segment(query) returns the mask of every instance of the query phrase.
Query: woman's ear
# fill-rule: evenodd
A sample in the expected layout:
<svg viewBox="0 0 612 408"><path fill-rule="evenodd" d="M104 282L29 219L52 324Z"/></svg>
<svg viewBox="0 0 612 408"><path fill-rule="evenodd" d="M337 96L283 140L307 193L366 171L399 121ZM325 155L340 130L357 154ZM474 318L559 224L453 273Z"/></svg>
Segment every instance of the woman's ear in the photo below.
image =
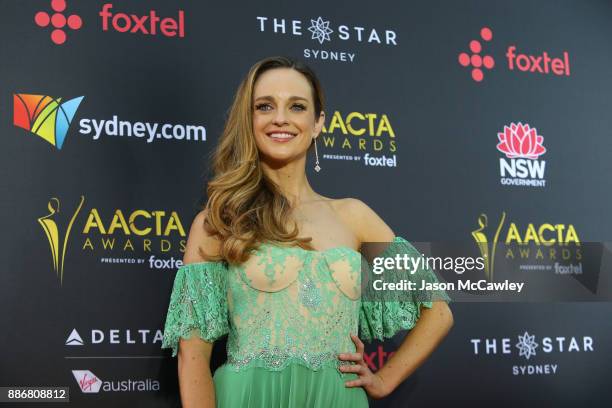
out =
<svg viewBox="0 0 612 408"><path fill-rule="evenodd" d="M315 123L315 126L313 134L313 138L317 138L322 130L325 120L325 112L321 111L319 118Z"/></svg>

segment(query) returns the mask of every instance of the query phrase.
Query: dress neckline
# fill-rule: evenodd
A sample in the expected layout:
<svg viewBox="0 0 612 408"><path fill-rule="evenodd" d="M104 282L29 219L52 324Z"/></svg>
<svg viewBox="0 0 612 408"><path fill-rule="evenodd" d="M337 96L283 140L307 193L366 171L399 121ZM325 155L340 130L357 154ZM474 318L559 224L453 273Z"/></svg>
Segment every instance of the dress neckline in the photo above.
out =
<svg viewBox="0 0 612 408"><path fill-rule="evenodd" d="M348 251L361 256L361 252L352 248L348 246L338 246L325 249L321 250L310 250L297 246L284 246L267 242L262 242L264 243L260 243L260 247L269 246L281 249L296 250L300 250L304 252L310 253L321 254L323 255L331 252L343 250L348 250ZM190 265L194 265L217 264L223 261L199 261L181 265L181 267L186 267ZM254 249L253 251L258 251Z"/></svg>

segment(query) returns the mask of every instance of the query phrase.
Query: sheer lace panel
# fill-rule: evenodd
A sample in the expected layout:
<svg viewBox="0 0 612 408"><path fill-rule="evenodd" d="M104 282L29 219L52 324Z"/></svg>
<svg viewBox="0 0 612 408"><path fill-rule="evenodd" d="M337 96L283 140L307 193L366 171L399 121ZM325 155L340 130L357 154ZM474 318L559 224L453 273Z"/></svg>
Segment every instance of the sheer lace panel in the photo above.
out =
<svg viewBox="0 0 612 408"><path fill-rule="evenodd" d="M347 363L336 358L339 353L356 351L349 334L361 332L362 339L390 337L398 331L413 327L419 316L421 306L431 307L431 303L411 302L363 302L360 291L362 258L360 253L348 247L339 247L321 251L311 251L300 248L262 244L245 263L236 266L214 261L180 267L176 277L167 317L162 348L172 348L175 356L180 338L188 338L196 333L205 340L212 341L229 332L227 347L228 368L238 371L252 367L263 367L269 370L281 370L291 363L301 364L314 370ZM402 237L396 237L391 251L411 251L415 250Z"/></svg>

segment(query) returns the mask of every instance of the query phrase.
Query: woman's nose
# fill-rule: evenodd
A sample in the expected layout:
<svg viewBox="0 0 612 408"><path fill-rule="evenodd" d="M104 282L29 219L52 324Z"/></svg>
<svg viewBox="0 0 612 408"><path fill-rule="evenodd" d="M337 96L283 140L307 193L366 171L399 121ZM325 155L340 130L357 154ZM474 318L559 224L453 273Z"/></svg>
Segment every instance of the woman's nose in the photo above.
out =
<svg viewBox="0 0 612 408"><path fill-rule="evenodd" d="M284 109L277 109L274 118L274 123L277 124L282 124L287 123L286 113L285 113Z"/></svg>

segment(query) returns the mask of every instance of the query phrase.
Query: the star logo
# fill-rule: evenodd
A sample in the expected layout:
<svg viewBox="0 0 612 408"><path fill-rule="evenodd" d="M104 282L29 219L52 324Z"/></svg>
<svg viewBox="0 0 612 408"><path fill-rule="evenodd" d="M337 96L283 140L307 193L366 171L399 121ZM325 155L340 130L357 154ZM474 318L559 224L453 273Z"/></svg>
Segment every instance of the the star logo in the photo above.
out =
<svg viewBox="0 0 612 408"><path fill-rule="evenodd" d="M519 350L519 356L524 356L528 360L532 356L536 355L536 349L538 345L535 341L535 335L530 335L526 331L522 336L518 335L519 340L516 345Z"/></svg>
<svg viewBox="0 0 612 408"><path fill-rule="evenodd" d="M331 41L330 34L334 31L329 28L329 21L325 21L321 18L323 17L319 17L315 20L311 19L311 25L308 29L312 34L312 39L318 40L322 45L324 41Z"/></svg>

